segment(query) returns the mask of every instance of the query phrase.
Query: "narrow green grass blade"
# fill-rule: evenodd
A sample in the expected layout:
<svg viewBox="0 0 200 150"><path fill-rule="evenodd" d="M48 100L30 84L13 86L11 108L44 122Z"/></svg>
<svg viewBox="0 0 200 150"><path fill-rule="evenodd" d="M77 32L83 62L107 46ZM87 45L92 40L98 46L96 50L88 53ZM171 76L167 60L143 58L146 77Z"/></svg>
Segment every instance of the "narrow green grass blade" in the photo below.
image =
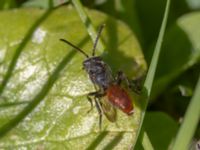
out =
<svg viewBox="0 0 200 150"><path fill-rule="evenodd" d="M144 85L144 86L147 91L147 96L149 97L151 91L154 78L157 66L160 53L161 47L163 40L164 34L166 27L168 15L169 12L170 0L168 0L166 6L164 16L161 27L158 38L155 48L155 50L153 54L147 75Z"/></svg>
<svg viewBox="0 0 200 150"><path fill-rule="evenodd" d="M193 96L187 110L182 124L180 128L174 143L172 150L184 150L188 149L189 145L190 142L193 137L194 133L199 121L200 115L200 81L200 77L199 75L199 79Z"/></svg>
<svg viewBox="0 0 200 150"><path fill-rule="evenodd" d="M88 32L93 42L94 44L97 36L97 35L96 31L90 19L84 10L84 9L80 1L78 0L72 0L72 2L76 9L82 21L85 25ZM101 40L99 39L97 46L97 48L101 53L103 52L105 48Z"/></svg>
<svg viewBox="0 0 200 150"><path fill-rule="evenodd" d="M148 102L151 91L154 78L157 66L160 53L162 43L164 35L165 30L166 28L167 20L169 12L170 0L167 0L165 11L161 27L159 34L158 39L156 43L155 50L153 54L152 58L147 75L146 79L144 84L143 93L145 97L144 100L146 100L143 112L142 113L141 121L140 123L140 127L137 134L137 138L138 138L143 122L145 115L146 109ZM146 146L144 145L143 145L144 147Z"/></svg>
<svg viewBox="0 0 200 150"><path fill-rule="evenodd" d="M142 140L142 145L144 149L145 150L154 150L154 149L147 134L148 133L144 132Z"/></svg>

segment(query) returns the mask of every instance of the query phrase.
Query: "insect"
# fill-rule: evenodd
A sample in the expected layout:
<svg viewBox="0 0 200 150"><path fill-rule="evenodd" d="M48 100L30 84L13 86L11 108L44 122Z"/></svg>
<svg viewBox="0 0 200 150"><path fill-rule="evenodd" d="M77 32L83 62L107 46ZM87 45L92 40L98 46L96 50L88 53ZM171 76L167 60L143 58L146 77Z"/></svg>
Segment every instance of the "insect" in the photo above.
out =
<svg viewBox="0 0 200 150"><path fill-rule="evenodd" d="M130 86L129 80L128 80L123 72L119 71L115 78L112 74L112 72L108 64L105 63L101 57L102 56L95 56L95 52L98 41L101 33L105 25L104 24L100 26L92 51L92 55L90 56L87 54L81 49L64 39L59 39L62 41L68 44L84 55L86 58L83 62L83 68L87 73L88 74L90 79L94 85L96 91L87 94L87 98L91 105L91 110L93 107L93 100L99 113L99 125L101 128L102 117L103 112L109 121L113 122L117 121L116 120L116 108L120 109L122 111L128 115L132 115L134 111L132 101L128 93L121 85L121 81L126 81L127 85Z"/></svg>

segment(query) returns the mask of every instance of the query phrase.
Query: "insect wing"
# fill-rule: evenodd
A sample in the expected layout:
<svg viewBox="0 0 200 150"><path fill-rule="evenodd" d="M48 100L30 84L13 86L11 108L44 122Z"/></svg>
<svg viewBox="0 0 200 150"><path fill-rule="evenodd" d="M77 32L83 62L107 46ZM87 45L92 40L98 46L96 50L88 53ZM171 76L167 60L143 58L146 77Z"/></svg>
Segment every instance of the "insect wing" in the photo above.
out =
<svg viewBox="0 0 200 150"><path fill-rule="evenodd" d="M114 122L116 121L117 115L116 108L108 101L107 97L103 97L101 102L102 106L101 105L103 112L109 121Z"/></svg>

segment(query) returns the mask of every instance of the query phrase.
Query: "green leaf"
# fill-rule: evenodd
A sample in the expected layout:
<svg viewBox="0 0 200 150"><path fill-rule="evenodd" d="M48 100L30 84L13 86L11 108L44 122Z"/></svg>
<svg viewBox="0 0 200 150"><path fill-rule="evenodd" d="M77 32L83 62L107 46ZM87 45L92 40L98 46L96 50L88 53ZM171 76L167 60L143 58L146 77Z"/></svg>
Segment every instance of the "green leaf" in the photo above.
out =
<svg viewBox="0 0 200 150"><path fill-rule="evenodd" d="M43 149L83 149L88 148L92 149L96 147L100 149L106 148L127 149L135 140L135 136L141 116L140 103L137 98L135 101L135 114L130 117L118 111L118 119L116 123L111 123L103 116L102 132L99 130L98 121L98 113L95 108L89 113L86 112L90 109L90 103L87 101L86 94L94 90L91 82L82 68L82 62L85 58L67 45L59 41L60 38L67 39L82 49L87 53L90 54L93 45L82 22L73 8L70 6L53 10L48 12L38 9L25 9L0 12L0 39L0 81L2 82L7 79L1 91L0 104L0 147L4 149L14 148ZM106 48L103 57L111 67L114 73L119 69L123 70L130 78L134 78L145 71L146 66L138 43L135 37L126 25L110 17L96 11L88 10L88 13L96 29L101 24L105 22L106 26L101 38L105 42ZM8 76L8 67L10 76Z"/></svg>
<svg viewBox="0 0 200 150"><path fill-rule="evenodd" d="M186 14L177 20L176 24L171 27L168 31L165 37L164 41L161 55L159 61L158 69L156 75L156 79L153 87L152 98L154 98L165 90L168 85L176 78L185 71L192 66L200 61L200 42L199 44L200 36L200 32L199 28L200 20L200 12L196 12L194 13Z"/></svg>
<svg viewBox="0 0 200 150"><path fill-rule="evenodd" d="M144 126L145 130L147 133L153 145L154 149L164 150L168 149L171 141L174 137L175 136L178 129L178 124L171 118L166 114L161 112L147 112L144 121Z"/></svg>
<svg viewBox="0 0 200 150"><path fill-rule="evenodd" d="M185 0L188 5L191 9L199 9L200 7L200 1L198 0Z"/></svg>

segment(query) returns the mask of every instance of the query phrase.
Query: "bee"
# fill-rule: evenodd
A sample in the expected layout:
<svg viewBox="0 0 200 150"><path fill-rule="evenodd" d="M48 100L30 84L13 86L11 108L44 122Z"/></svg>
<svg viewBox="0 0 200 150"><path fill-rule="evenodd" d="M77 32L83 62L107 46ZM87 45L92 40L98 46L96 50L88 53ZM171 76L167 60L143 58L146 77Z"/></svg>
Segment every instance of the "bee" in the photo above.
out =
<svg viewBox="0 0 200 150"><path fill-rule="evenodd" d="M109 65L105 62L103 60L101 56L96 56L95 53L96 47L100 36L103 29L105 25L104 24L99 27L99 28L96 39L93 47L91 57L87 54L81 49L76 46L70 42L64 39L59 39L62 41L66 43L84 55L86 59L84 60L82 64L84 69L88 75L94 86L95 90L94 92L91 92L87 94L87 98L91 105L91 110L93 107L93 100L99 113L99 125L101 128L102 118L103 113L107 118L109 121L114 122L116 121L116 108L120 109L123 112L128 115L132 115L134 113L134 109L133 105L132 100L125 88L121 86L121 81L126 81L126 82L129 88L131 86L130 85L129 81L125 75L122 71L119 71L115 77L113 75Z"/></svg>

